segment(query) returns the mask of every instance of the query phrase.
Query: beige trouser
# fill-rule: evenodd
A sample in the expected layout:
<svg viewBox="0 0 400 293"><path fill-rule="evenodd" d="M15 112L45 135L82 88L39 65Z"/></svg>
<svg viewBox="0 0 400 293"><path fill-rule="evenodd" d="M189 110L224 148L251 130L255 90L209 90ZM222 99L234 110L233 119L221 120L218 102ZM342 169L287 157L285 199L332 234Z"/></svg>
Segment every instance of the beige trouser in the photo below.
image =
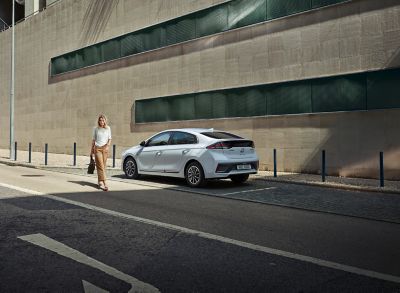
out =
<svg viewBox="0 0 400 293"><path fill-rule="evenodd" d="M95 146L95 150L94 152L98 178L98 182L103 181L104 181L105 184L106 176L106 164L108 156L108 154L107 145L105 145L101 147Z"/></svg>

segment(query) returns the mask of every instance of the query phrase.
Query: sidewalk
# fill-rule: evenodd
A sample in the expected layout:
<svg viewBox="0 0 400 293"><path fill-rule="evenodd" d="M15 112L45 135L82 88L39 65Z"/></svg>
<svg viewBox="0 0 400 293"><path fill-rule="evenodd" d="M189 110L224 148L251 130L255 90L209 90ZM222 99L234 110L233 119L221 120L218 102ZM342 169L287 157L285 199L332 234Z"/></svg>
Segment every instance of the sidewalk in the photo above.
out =
<svg viewBox="0 0 400 293"><path fill-rule="evenodd" d="M379 180L372 179L352 178L337 177L331 176L326 176L326 181L322 182L320 175L291 173L283 172L278 172L275 178L272 171L259 171L259 173L250 177L254 180L264 180L276 182L290 183L325 187L373 192L400 194L400 181L385 181L385 187L379 187ZM76 156L76 166L73 166L73 156L71 155L48 153L47 167L45 164L45 157L44 153L38 152L32 152L31 163L28 163L29 159L27 151L18 151L17 156L17 161L9 159L9 149L0 149L0 163L10 165L14 165L51 170L86 174L86 170L89 162L89 156ZM113 163L112 158L108 158L107 167L109 175L117 174L121 174L121 164L120 159L115 159L115 168L112 167Z"/></svg>

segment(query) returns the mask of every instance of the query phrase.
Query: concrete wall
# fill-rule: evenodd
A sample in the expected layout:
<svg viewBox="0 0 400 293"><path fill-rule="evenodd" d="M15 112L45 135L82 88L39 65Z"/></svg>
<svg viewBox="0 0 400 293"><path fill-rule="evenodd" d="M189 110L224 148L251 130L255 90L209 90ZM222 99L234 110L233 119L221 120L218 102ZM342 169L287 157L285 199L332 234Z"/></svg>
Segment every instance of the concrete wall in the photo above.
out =
<svg viewBox="0 0 400 293"><path fill-rule="evenodd" d="M73 141L77 141L79 153L86 154L89 149L91 129L99 112L108 114L118 151L137 143L157 131L172 127L212 127L233 131L255 140L263 168L271 169L272 148L277 148L279 156L278 166L281 170L319 172L320 150L327 149L329 173L342 175L376 177L379 151L385 151L388 171L385 175L400 179L400 142L395 127L400 121L400 110L281 116L247 119L231 119L162 123L139 125L133 123L132 108L134 100L201 91L374 70L400 66L400 3L396 0L357 0L232 31L108 63L53 78L48 75L50 58L78 48L164 21L224 1L148 0L72 0L57 2L41 13L17 25L16 30L17 42L16 69L15 136L21 149L31 141L35 150L41 150L47 141L52 152L71 153ZM10 53L9 49L10 31L0 33L0 147L8 147L8 112Z"/></svg>

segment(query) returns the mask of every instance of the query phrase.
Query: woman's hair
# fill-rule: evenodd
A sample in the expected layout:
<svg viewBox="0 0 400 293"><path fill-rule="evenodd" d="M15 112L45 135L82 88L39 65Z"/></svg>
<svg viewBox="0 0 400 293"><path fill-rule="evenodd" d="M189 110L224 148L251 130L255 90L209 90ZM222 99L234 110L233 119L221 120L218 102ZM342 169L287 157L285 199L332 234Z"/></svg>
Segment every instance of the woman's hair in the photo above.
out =
<svg viewBox="0 0 400 293"><path fill-rule="evenodd" d="M99 114L97 120L97 126L100 127L101 127L99 122L101 117L102 118L103 118L105 122L104 128L105 127L107 127L107 117L103 114Z"/></svg>

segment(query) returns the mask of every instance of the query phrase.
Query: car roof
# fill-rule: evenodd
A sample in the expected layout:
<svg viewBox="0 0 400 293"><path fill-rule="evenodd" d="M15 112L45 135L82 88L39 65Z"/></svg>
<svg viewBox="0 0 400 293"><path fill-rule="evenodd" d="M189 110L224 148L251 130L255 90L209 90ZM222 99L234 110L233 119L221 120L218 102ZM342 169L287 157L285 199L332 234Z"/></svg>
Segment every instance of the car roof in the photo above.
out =
<svg viewBox="0 0 400 293"><path fill-rule="evenodd" d="M169 129L162 132L175 131L181 131L193 133L211 132L217 131L212 128L181 128L179 129Z"/></svg>

